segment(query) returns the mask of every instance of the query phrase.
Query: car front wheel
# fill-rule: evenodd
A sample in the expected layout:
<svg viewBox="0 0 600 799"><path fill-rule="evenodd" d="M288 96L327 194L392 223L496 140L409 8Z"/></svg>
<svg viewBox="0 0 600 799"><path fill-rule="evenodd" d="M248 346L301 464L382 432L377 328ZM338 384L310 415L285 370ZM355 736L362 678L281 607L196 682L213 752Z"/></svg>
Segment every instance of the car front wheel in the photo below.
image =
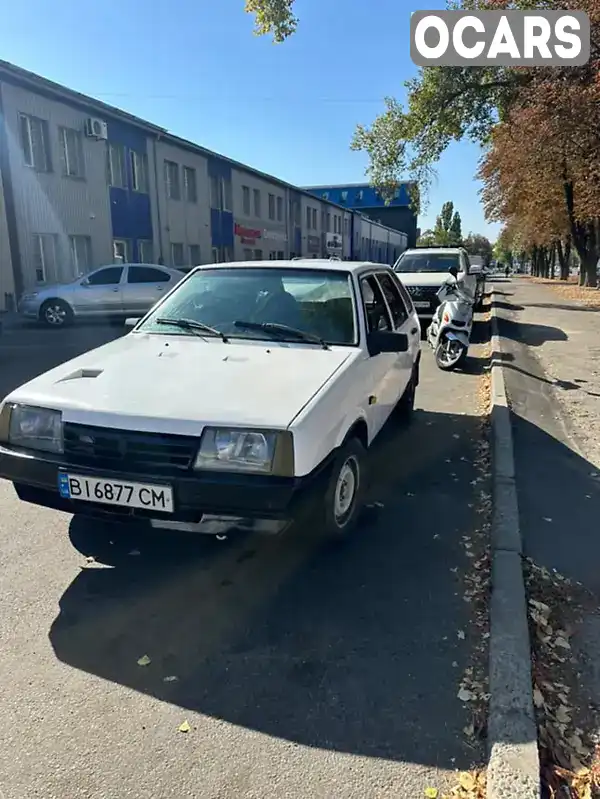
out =
<svg viewBox="0 0 600 799"><path fill-rule="evenodd" d="M40 310L40 319L46 326L55 328L60 327L64 327L70 324L73 319L73 313L69 305L65 302L59 299L52 299L45 301Z"/></svg>
<svg viewBox="0 0 600 799"><path fill-rule="evenodd" d="M340 539L348 535L356 525L363 500L365 485L365 462L366 450L362 443L356 438L350 438L341 448L335 460L323 501L322 518L324 532L331 537Z"/></svg>

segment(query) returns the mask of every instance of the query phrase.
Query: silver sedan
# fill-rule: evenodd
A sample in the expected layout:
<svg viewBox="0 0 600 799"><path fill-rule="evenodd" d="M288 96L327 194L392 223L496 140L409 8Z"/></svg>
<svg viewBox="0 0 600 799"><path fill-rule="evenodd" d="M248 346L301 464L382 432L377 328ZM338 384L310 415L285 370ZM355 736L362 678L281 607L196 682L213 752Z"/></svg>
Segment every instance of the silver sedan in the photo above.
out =
<svg viewBox="0 0 600 799"><path fill-rule="evenodd" d="M35 291L25 293L20 299L18 310L26 318L38 320L51 327L61 327L69 324L77 319L140 316L146 313L153 306L184 277L184 273L161 265L147 264L115 264L102 267L70 283L45 286Z"/></svg>

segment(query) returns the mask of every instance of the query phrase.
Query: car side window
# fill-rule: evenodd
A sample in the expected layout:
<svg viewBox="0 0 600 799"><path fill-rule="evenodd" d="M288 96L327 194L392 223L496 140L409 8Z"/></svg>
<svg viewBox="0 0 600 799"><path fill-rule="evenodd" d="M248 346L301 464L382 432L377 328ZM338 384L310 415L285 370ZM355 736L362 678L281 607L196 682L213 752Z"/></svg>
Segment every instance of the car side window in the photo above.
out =
<svg viewBox="0 0 600 799"><path fill-rule="evenodd" d="M374 275L370 275L361 279L360 284L361 294L367 322L367 332L382 331L393 331L393 325L387 308L384 299L382 291Z"/></svg>
<svg viewBox="0 0 600 799"><path fill-rule="evenodd" d="M401 280L398 279L397 282L398 289L400 293L404 303L406 309L409 316L415 312L415 310L411 295Z"/></svg>
<svg viewBox="0 0 600 799"><path fill-rule="evenodd" d="M96 286L115 285L120 283L123 271L123 266L115 266L102 269L90 275L87 279L87 284L91 286Z"/></svg>
<svg viewBox="0 0 600 799"><path fill-rule="evenodd" d="M127 284L153 283L168 282L170 278L169 274L161 270L145 266L130 266L128 269Z"/></svg>
<svg viewBox="0 0 600 799"><path fill-rule="evenodd" d="M393 278L386 272L377 274L377 278L384 294L394 322L395 329L399 329L404 325L408 318L408 313L406 309L397 285Z"/></svg>

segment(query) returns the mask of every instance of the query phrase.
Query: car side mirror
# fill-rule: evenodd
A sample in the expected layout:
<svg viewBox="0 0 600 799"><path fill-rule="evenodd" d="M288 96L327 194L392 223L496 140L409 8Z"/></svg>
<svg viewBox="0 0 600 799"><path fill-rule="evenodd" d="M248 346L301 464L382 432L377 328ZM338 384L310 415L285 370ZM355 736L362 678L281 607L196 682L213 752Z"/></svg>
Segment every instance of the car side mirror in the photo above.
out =
<svg viewBox="0 0 600 799"><path fill-rule="evenodd" d="M370 356L374 356L383 353L398 353L408 351L409 347L408 336L403 333L391 331L373 331L367 334L367 348Z"/></svg>
<svg viewBox="0 0 600 799"><path fill-rule="evenodd" d="M133 329L139 322L141 318L127 318L125 321L125 327L128 329Z"/></svg>

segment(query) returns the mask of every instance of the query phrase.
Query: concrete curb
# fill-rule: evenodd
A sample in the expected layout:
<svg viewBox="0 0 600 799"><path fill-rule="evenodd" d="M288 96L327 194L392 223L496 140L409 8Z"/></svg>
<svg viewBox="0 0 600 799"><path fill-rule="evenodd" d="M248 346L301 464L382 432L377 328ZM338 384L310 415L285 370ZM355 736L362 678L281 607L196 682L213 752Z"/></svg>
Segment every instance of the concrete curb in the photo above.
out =
<svg viewBox="0 0 600 799"><path fill-rule="evenodd" d="M522 541L519 521L511 422L504 380L501 339L499 335L494 288L492 288L492 334L491 395L493 496L492 541L492 583L490 603L490 642L489 665L490 695L488 731L487 799L540 799L539 759L532 691L531 659L526 598L522 564Z"/></svg>

